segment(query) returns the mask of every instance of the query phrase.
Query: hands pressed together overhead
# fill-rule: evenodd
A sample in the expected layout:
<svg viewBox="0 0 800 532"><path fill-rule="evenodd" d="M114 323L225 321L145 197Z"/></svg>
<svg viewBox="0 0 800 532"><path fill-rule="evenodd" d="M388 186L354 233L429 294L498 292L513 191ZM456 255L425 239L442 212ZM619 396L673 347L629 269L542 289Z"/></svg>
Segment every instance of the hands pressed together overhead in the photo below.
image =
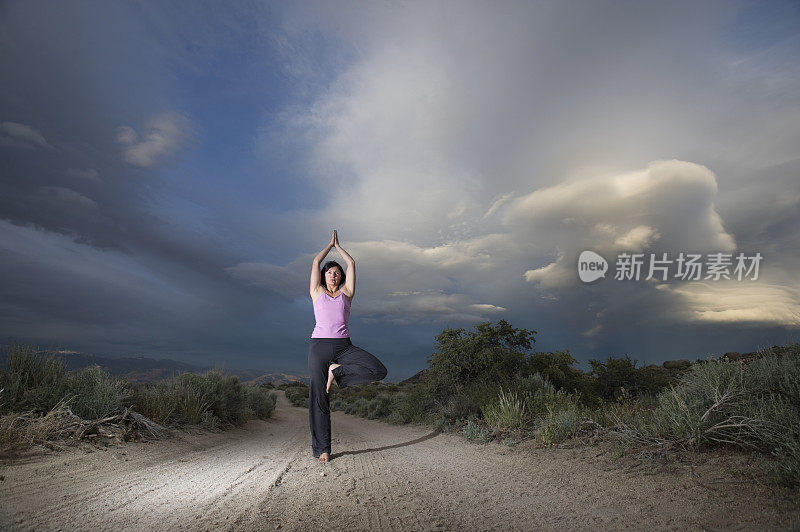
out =
<svg viewBox="0 0 800 532"><path fill-rule="evenodd" d="M331 237L330 246L339 249L339 244L337 231L335 230L334 230Z"/></svg>

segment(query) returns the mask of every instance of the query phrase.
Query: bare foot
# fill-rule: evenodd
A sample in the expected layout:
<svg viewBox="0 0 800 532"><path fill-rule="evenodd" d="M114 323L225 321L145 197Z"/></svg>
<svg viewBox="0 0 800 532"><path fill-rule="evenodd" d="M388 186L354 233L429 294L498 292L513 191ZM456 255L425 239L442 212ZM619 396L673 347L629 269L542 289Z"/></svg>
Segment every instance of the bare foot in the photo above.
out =
<svg viewBox="0 0 800 532"><path fill-rule="evenodd" d="M342 364L332 364L329 366L328 379L326 389L326 393L329 393L330 388L332 384L334 381L334 376L332 372L332 370L338 367Z"/></svg>
<svg viewBox="0 0 800 532"><path fill-rule="evenodd" d="M318 458L318 462L327 462L330 460L330 456L329 453L325 452L326 453L322 453Z"/></svg>

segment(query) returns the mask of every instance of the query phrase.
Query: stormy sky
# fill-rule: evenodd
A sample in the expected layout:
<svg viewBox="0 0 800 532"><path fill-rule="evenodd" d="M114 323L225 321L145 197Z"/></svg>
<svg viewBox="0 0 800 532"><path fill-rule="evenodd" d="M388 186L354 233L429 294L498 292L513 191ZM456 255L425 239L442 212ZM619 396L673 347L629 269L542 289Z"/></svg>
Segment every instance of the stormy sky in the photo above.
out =
<svg viewBox="0 0 800 532"><path fill-rule="evenodd" d="M800 324L800 8L796 2L102 2L4 2L0 6L0 343L19 341L107 356L142 355L205 364L303 373L314 319L307 287L311 261L335 229L357 265L357 288L350 325L353 342L381 358L396 381L423 369L440 330L502 319L537 332L536 351L567 349L581 361L627 354L643 363L740 351L797 340ZM620 253L763 256L757 278L698 279L666 278L614 279L615 264ZM578 255L590 249L609 261L607 277L586 284L578 277Z"/></svg>

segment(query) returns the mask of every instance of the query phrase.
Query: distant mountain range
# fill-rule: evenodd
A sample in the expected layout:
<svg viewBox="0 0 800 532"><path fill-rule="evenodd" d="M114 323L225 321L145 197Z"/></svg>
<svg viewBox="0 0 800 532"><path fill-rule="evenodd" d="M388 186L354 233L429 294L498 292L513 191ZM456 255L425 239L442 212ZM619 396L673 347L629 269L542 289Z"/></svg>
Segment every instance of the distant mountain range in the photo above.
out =
<svg viewBox="0 0 800 532"><path fill-rule="evenodd" d="M110 358L91 355L75 351L68 351L64 350L51 353L63 360L67 369L71 371L93 365L98 365L111 376L118 377L124 377L133 382L152 382L173 377L184 372L203 373L213 367L195 365L168 359L155 359L142 356L118 358ZM253 369L220 368L224 374L237 376L241 382L254 384L271 382L275 385L295 381L309 383L309 377L304 375L275 372L269 372ZM0 365L5 368L7 345L0 349Z"/></svg>

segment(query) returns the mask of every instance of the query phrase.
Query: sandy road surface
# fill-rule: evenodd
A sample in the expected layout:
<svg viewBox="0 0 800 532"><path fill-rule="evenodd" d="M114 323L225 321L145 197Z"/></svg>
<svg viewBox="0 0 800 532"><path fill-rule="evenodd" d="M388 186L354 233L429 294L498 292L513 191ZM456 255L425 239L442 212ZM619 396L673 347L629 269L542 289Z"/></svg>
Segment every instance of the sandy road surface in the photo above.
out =
<svg viewBox="0 0 800 532"><path fill-rule="evenodd" d="M390 425L333 412L334 461L319 465L311 454L307 410L294 407L281 395L274 419L266 421L253 420L246 427L222 433L183 432L170 441L135 443L87 453L83 449L0 463L0 528L18 530L146 529L167 530L256 530L353 529L357 530L544 529L656 528L661 529L788 529L800 527L797 509L782 503L779 509L769 491L724 474L717 459L659 474L627 467L597 447L566 449L535 449L521 445L511 448L499 444L475 445L453 435L432 433L425 427Z"/></svg>

